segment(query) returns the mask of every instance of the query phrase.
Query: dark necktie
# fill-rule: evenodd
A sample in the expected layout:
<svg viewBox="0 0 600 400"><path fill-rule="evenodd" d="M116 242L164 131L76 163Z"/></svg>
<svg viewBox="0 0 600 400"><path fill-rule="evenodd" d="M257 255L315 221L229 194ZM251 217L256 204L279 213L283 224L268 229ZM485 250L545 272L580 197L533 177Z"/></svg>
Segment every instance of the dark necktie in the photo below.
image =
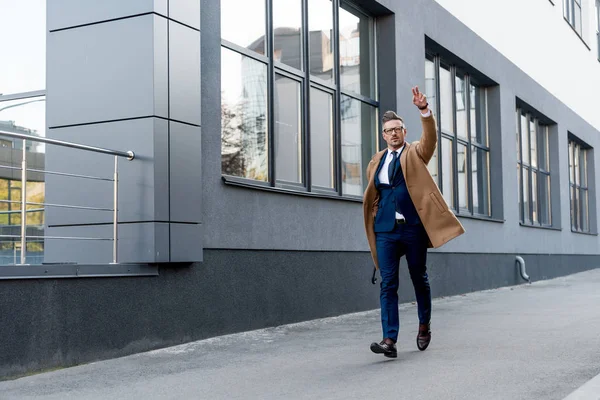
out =
<svg viewBox="0 0 600 400"><path fill-rule="evenodd" d="M399 156L397 151L392 151L393 159L390 163L388 167L388 172L389 184L392 184L395 173L397 169L397 165L399 164Z"/></svg>

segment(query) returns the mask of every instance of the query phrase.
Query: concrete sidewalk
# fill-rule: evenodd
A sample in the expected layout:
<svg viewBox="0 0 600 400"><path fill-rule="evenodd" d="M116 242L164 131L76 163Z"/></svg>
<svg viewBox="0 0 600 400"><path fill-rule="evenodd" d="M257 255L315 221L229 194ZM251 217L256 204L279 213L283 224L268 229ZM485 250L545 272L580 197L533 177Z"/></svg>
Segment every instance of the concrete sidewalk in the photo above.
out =
<svg viewBox="0 0 600 400"><path fill-rule="evenodd" d="M381 340L379 312L373 311L221 337L117 359L42 374L0 383L0 399L336 399L518 399L562 399L600 373L600 269L566 277L524 285L435 300L432 325L433 339L428 351L418 352L415 342L417 324L415 304L402 305L398 360L387 359L369 352L369 342Z"/></svg>

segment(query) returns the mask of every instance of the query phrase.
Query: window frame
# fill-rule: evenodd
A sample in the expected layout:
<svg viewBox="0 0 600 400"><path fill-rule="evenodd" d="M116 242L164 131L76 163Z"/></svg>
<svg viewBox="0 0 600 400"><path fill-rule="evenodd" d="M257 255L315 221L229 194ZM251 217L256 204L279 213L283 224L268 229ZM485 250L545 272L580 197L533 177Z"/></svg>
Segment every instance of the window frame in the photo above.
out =
<svg viewBox="0 0 600 400"><path fill-rule="evenodd" d="M233 185L266 189L272 191L315 197L333 198L361 202L362 196L343 193L342 168L342 142L341 97L346 96L375 108L375 146L372 153L379 151L380 139L377 133L379 129L378 70L376 53L377 45L377 32L376 18L352 2L344 0L332 0L333 34L332 42L333 54L333 81L329 82L311 74L310 42L308 0L301 0L302 10L301 44L302 62L302 71L275 60L272 54L274 46L273 0L265 0L265 30L266 34L265 55L260 54L229 41L221 37L221 48L225 48L266 65L267 69L267 119L268 177L267 182L221 173L222 182ZM275 135L274 131L275 121L274 115L275 105L275 77L276 73L300 82L301 96L300 124L301 128L300 137L302 142L301 169L303 180L302 184L278 181L275 161ZM369 58L373 98L342 88L341 82L342 76L340 69L340 27L339 16L341 7L361 14L369 19ZM325 188L312 184L311 144L310 140L311 128L310 89L316 89L332 94L333 156L333 188ZM367 186L364 164L361 173L363 188Z"/></svg>
<svg viewBox="0 0 600 400"><path fill-rule="evenodd" d="M534 227L553 228L555 225L552 210L552 188L551 163L549 158L550 138L549 125L542 123L539 117L533 113L520 107L516 107L516 126L517 130L519 151L517 161L518 170L520 175L518 178L519 208L519 220L521 225ZM527 122L528 154L528 160L526 163L523 158L524 151L523 136L523 128L521 122L524 116ZM532 121L536 131L536 156L535 165L533 164L531 140L532 136L530 128ZM539 176L547 177L549 184L549 197L542 196L542 191ZM540 221L543 208L543 203L541 199L548 200L547 208L549 212L549 223L544 223ZM525 217L525 204L524 175L526 170L527 172L527 195L528 201L527 220ZM536 180L536 205L534 210L533 200L533 178L534 174L538 177ZM540 143L545 143L546 148L544 152L545 156L545 166L543 166L540 149ZM543 130L546 140L542 142L540 132ZM537 217L537 221L534 220L534 212Z"/></svg>
<svg viewBox="0 0 600 400"><path fill-rule="evenodd" d="M457 216L466 217L473 217L478 219L493 220L491 173L491 153L489 133L489 106L487 85L481 83L479 79L465 69L448 60L442 55L427 50L425 57L425 61L433 62L434 66L436 99L433 108L436 115L441 116L441 97L440 70L441 66L450 71L452 87L452 128L454 132L449 132L442 128L441 117L436 118L438 134L438 144L442 143L443 138L452 142L452 175L451 179L452 189L452 204L448 204L450 208ZM473 163L472 156L473 150L480 150L486 152L488 157L487 184L487 203L488 215L475 212L474 205L473 180ZM472 132L470 112L471 107L470 85L485 90L485 132L487 144L482 144L472 140ZM466 122L466 139L460 136L457 131L456 77L461 77L464 81L464 85L466 92L465 98ZM458 168L458 145L466 146L466 187L468 192L467 207L460 207L459 201ZM440 144L437 151L437 183L440 190L444 194L444 173L443 168L444 164L443 155Z"/></svg>
<svg viewBox="0 0 600 400"><path fill-rule="evenodd" d="M590 155L593 148L583 142L573 135L569 133L568 145L569 201L571 214L570 223L572 232L588 234L593 234L590 208L591 200L590 192L589 169ZM583 222L581 208L582 205L581 192L585 191L587 198L587 229L582 229ZM575 150L578 150L579 159L578 164L579 172L575 166ZM582 184L582 173L585 173L585 185ZM573 195L574 191L578 194L574 203ZM585 166L581 164L582 159L586 159ZM573 173L571 173L571 165L573 165ZM575 203L576 209L572 208Z"/></svg>
<svg viewBox="0 0 600 400"><path fill-rule="evenodd" d="M569 24L573 29L581 38L583 34L583 10L581 0L563 0L563 14L564 18ZM575 7L579 7L579 25L578 26L576 20L575 13ZM578 31L577 27L579 26L579 29Z"/></svg>

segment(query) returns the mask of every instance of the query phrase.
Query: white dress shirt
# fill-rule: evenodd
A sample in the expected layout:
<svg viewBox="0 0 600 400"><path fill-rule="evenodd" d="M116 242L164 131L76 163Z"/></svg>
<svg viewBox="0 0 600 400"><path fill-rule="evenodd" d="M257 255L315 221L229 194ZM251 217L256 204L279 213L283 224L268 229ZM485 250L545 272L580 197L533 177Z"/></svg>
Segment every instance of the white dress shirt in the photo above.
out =
<svg viewBox="0 0 600 400"><path fill-rule="evenodd" d="M388 149L387 151L386 158L378 176L380 183L385 184L389 184L389 178L388 173L389 164L393 161L394 157L392 150ZM402 152L405 146L404 144L401 148L394 151L398 153L398 158L400 158ZM404 219L403 215L397 212L396 211L395 216L396 219Z"/></svg>

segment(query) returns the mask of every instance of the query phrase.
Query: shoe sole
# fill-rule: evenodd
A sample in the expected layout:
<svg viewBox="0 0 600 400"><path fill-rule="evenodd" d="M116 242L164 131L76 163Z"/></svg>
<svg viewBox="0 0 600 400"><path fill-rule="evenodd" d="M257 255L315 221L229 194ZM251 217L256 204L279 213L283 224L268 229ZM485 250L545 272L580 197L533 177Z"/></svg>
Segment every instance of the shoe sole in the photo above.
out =
<svg viewBox="0 0 600 400"><path fill-rule="evenodd" d="M373 344L373 345L370 346L370 350L374 353L377 354L382 354L386 357L391 358L397 358L397 352L386 352L382 350L377 346Z"/></svg>

